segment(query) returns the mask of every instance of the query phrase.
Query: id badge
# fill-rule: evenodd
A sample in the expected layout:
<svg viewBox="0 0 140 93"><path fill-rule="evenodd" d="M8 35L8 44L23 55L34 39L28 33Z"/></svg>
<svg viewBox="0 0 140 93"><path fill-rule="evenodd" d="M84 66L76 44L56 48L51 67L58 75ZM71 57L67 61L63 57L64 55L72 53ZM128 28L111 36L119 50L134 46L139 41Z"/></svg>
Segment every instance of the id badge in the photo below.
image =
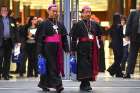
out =
<svg viewBox="0 0 140 93"><path fill-rule="evenodd" d="M57 32L55 33L58 33L58 26L57 25L53 25L53 29Z"/></svg>
<svg viewBox="0 0 140 93"><path fill-rule="evenodd" d="M88 34L89 39L93 39L93 35L89 33Z"/></svg>
<svg viewBox="0 0 140 93"><path fill-rule="evenodd" d="M57 25L53 25L53 26L54 29L58 29L58 26Z"/></svg>

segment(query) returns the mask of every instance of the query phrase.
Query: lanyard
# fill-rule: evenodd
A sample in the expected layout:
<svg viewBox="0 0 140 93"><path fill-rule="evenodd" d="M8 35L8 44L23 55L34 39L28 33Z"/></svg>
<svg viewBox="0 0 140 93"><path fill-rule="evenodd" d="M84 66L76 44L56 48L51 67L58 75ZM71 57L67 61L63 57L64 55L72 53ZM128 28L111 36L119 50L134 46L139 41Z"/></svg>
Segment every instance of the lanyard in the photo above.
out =
<svg viewBox="0 0 140 93"><path fill-rule="evenodd" d="M86 29L86 31L88 34L89 39L93 39L93 34L91 32L91 20L88 25L90 26L87 26L84 21L83 22L84 26Z"/></svg>
<svg viewBox="0 0 140 93"><path fill-rule="evenodd" d="M58 28L57 21L54 25L54 23L50 21L50 22L53 26L53 30L58 34Z"/></svg>

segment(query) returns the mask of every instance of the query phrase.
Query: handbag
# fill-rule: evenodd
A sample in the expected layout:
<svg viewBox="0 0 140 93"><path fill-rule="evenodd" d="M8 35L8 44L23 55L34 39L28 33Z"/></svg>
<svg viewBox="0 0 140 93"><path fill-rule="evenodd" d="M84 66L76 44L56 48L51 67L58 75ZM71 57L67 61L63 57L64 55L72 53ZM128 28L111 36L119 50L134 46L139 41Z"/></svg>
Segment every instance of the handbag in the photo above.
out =
<svg viewBox="0 0 140 93"><path fill-rule="evenodd" d="M38 70L39 74L43 75L47 73L46 64L47 64L46 60L42 55L38 55Z"/></svg>
<svg viewBox="0 0 140 93"><path fill-rule="evenodd" d="M77 72L77 64L75 55L70 55L69 64L70 62L70 72L76 74Z"/></svg>

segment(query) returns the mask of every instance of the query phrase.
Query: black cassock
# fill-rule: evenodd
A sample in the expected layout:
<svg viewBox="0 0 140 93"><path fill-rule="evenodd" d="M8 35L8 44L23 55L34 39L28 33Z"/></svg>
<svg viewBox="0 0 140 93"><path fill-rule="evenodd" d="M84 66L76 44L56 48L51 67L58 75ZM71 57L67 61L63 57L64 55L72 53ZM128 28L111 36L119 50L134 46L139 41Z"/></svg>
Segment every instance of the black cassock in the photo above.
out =
<svg viewBox="0 0 140 93"><path fill-rule="evenodd" d="M94 60L93 55L97 56L96 57L96 61L98 59L98 55L97 54L93 54L94 50L95 51L93 47L95 45L96 47L97 43L92 41L95 41L93 40L90 41L90 36L89 38L88 32L90 35L91 33L94 39L97 38L95 37L101 35L101 30L98 24L93 21L82 20L80 21L79 22L74 24L72 28L70 33L71 39L71 51L73 52L77 52L77 78L79 81L86 80L84 79L89 80L94 80L95 76L93 73L94 73L94 68L92 67L96 67L92 65L98 65L96 64L92 64L94 63L93 60ZM96 50L98 50L97 48Z"/></svg>
<svg viewBox="0 0 140 93"><path fill-rule="evenodd" d="M66 52L70 51L69 50L67 38L67 32L65 28L61 23L54 21L52 20L54 19L49 19L45 21L40 25L41 26L37 29L40 30L38 34L37 35L37 48L38 54L41 54L45 56L47 63L46 65L47 69L47 74L45 75L41 75L40 77L40 81L38 85L39 87L44 88L57 88L57 87L62 85L62 82L60 74L63 76L64 76L63 60L62 56L63 58L63 50ZM56 43L57 42L45 42L45 38L48 37L50 37L54 35L58 35L59 34L61 38L61 41ZM61 56L61 60L60 61L62 62L58 62L58 54L60 51L62 54L60 55L59 56ZM54 30L54 25L56 26L57 24L58 28L56 27ZM55 30L56 28L57 30L57 31Z"/></svg>

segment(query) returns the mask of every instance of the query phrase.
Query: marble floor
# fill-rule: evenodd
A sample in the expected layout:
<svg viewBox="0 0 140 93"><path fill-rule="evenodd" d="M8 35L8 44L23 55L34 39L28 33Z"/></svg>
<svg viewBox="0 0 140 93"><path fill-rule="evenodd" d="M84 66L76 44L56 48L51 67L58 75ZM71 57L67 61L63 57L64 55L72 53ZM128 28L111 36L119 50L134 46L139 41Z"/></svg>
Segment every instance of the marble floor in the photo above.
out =
<svg viewBox="0 0 140 93"><path fill-rule="evenodd" d="M93 89L90 93L140 93L140 76L139 74L135 74L132 78L133 79L126 79L111 77L107 74L109 73L99 73L98 77L96 82L91 82L91 85ZM39 87L38 89L37 85L39 81L39 78L28 78L24 77L26 78L14 78L10 80L0 80L0 93L45 93L47 92L43 92ZM80 91L79 88L80 83L78 81L68 80L63 80L63 84L65 89L64 90L62 93L86 93L88 92ZM51 89L51 91L47 93L56 93L54 89Z"/></svg>
<svg viewBox="0 0 140 93"><path fill-rule="evenodd" d="M132 75L132 79L126 79L111 77L105 70L105 73L99 73L98 77L96 82L91 82L91 85L93 89L90 93L140 93L140 68L139 57L137 61L135 72L135 73L136 74ZM14 77L13 78L7 81L8 80L0 80L0 93L45 93L47 92L43 92L39 87L38 89L37 85L39 81L39 78L27 78L26 75L22 78L19 78L18 75L14 74L10 74ZM63 84L65 89L64 89L63 93L87 93L79 90L79 85L81 84L77 81L73 80L63 80ZM107 40L106 39L104 43L105 45L105 56L106 68L107 68L112 64L113 60L112 50L108 48L109 41ZM15 64L11 64L11 71L14 71L15 69ZM52 91L48 93L55 93L55 90L53 89L50 90ZM74 79L73 77L72 79Z"/></svg>

